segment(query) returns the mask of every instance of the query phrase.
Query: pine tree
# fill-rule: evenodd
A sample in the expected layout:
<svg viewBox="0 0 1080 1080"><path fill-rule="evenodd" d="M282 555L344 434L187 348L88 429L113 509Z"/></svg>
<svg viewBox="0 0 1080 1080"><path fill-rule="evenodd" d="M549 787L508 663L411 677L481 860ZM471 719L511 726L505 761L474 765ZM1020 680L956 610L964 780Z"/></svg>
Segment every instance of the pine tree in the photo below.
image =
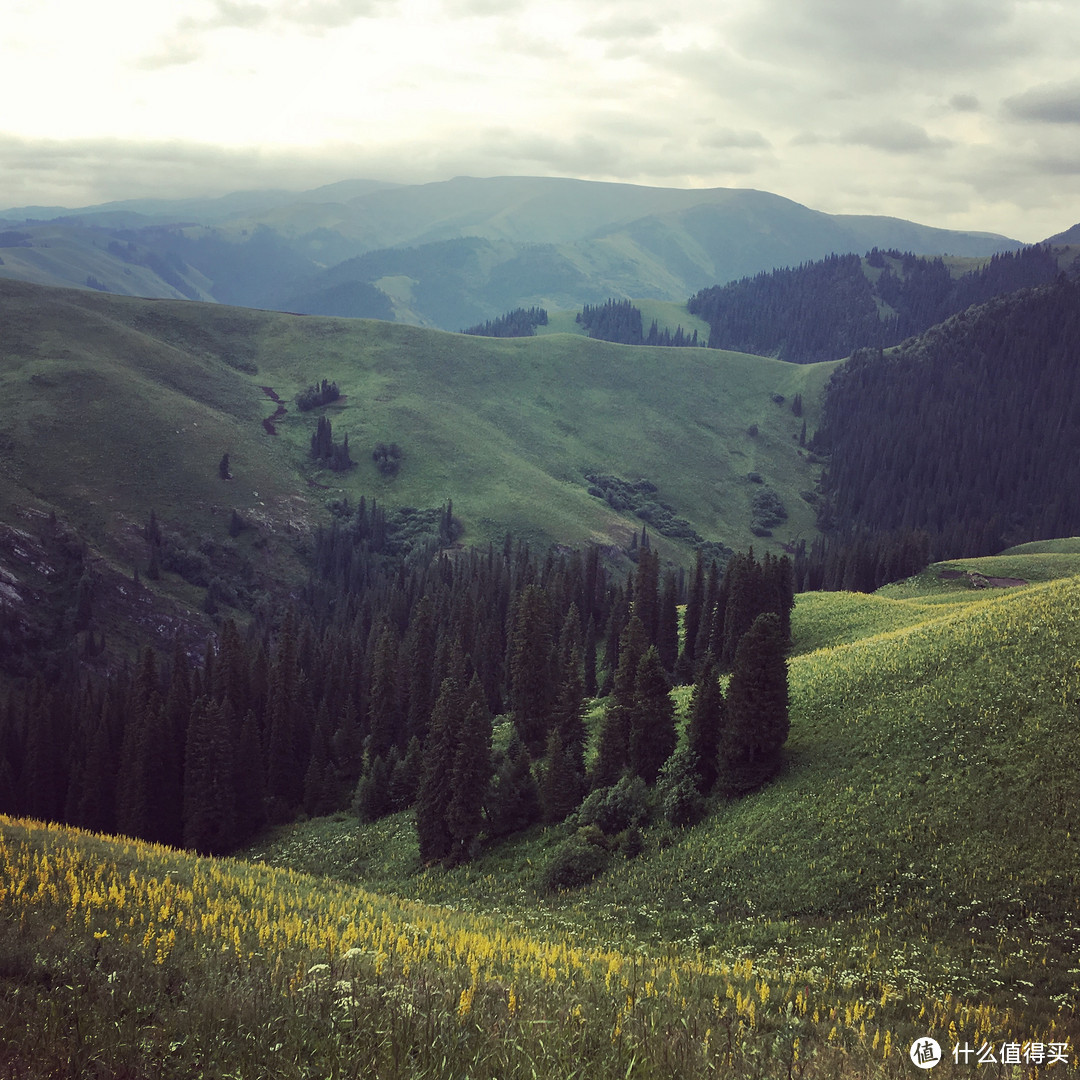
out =
<svg viewBox="0 0 1080 1080"><path fill-rule="evenodd" d="M543 763L543 780L540 792L545 822L556 823L563 821L580 803L584 794L584 780L580 765L564 745L560 731L554 728L549 735Z"/></svg>
<svg viewBox="0 0 1080 1080"><path fill-rule="evenodd" d="M492 729L479 680L474 676L464 703L465 713L454 757L451 780L452 794L447 810L447 825L454 842L448 857L449 863L459 863L471 859L475 854L483 820L483 809L492 775L491 750Z"/></svg>
<svg viewBox="0 0 1080 1080"><path fill-rule="evenodd" d="M734 792L749 790L767 781L779 769L781 748L786 740L789 731L786 644L782 633L778 614L769 612L759 616L750 629L739 642L727 694L727 719L721 734L722 783L727 790Z"/></svg>
<svg viewBox="0 0 1080 1080"><path fill-rule="evenodd" d="M423 754L420 740L414 736L409 742L405 755L396 762L391 770L390 783L391 808L395 811L403 810L413 805L416 799L423 772Z"/></svg>
<svg viewBox="0 0 1080 1080"><path fill-rule="evenodd" d="M376 756L367 770L358 782L352 805L353 811L362 822L373 822L389 813L391 808L390 771L382 756Z"/></svg>
<svg viewBox="0 0 1080 1080"><path fill-rule="evenodd" d="M439 862L447 858L453 849L454 839L447 822L447 815L453 794L453 771L459 735L463 724L464 696L456 679L448 678L443 681L433 712L423 755L423 768L417 796L416 821L420 858L425 863Z"/></svg>
<svg viewBox="0 0 1080 1080"><path fill-rule="evenodd" d="M529 754L514 731L505 752L497 763L485 808L490 836L499 837L524 829L538 821L541 815L539 792L532 770Z"/></svg>
<svg viewBox="0 0 1080 1080"><path fill-rule="evenodd" d="M637 669L628 743L628 753L631 772L650 785L655 784L659 770L676 747L676 736L673 705L670 695L670 686L656 647L651 645L641 658Z"/></svg>
<svg viewBox="0 0 1080 1080"><path fill-rule="evenodd" d="M183 846L208 854L220 854L231 850L236 838L236 811L234 789L234 747L226 717L218 703L203 697L194 704L189 725L185 761L185 780L183 798Z"/></svg>
<svg viewBox="0 0 1080 1080"><path fill-rule="evenodd" d="M613 785L629 764L629 743L638 665L646 649L645 630L636 615L631 617L619 640L619 665L615 675L612 693L601 725L597 757L590 783L593 789Z"/></svg>
<svg viewBox="0 0 1080 1080"><path fill-rule="evenodd" d="M670 674L674 674L679 657L679 635L678 612L679 587L675 574L669 571L665 576L664 583L660 596L656 644L664 670Z"/></svg>
<svg viewBox="0 0 1080 1080"><path fill-rule="evenodd" d="M538 755L542 752L549 727L552 693L553 633L547 592L540 585L528 584L520 593L516 604L508 661L515 728L531 753Z"/></svg>
<svg viewBox="0 0 1080 1080"><path fill-rule="evenodd" d="M688 723L686 732L688 748L696 755L696 773L699 791L706 796L710 792L718 777L720 738L725 719L725 701L715 664L709 663L695 682L691 697Z"/></svg>
<svg viewBox="0 0 1080 1080"><path fill-rule="evenodd" d="M696 555L695 566L687 599L683 622L682 646L677 665L676 674L677 680L683 683L692 681L697 667L695 650L699 628L702 620L705 588L704 575L704 557L699 547Z"/></svg>

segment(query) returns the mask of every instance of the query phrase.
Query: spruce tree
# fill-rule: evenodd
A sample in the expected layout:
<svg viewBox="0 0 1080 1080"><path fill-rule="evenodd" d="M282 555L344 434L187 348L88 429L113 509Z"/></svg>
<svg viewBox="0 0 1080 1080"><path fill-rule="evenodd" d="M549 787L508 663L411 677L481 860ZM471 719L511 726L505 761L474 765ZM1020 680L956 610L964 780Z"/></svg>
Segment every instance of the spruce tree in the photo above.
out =
<svg viewBox="0 0 1080 1080"><path fill-rule="evenodd" d="M736 792L752 789L767 781L779 767L781 750L789 731L786 645L777 613L769 612L760 615L738 644L727 696L727 716L721 737L722 783L727 791Z"/></svg>
<svg viewBox="0 0 1080 1080"><path fill-rule="evenodd" d="M615 783L629 765L629 741L638 666L646 648L645 630L636 615L631 617L619 640L619 665L615 675L612 693L601 725L597 757L590 783L593 788L606 787Z"/></svg>
<svg viewBox="0 0 1080 1080"><path fill-rule="evenodd" d="M185 762L185 778L183 798L183 846L208 854L220 854L231 850L236 838L236 811L234 787L234 747L228 725L220 707L215 701L202 697L194 704L189 726Z"/></svg>
<svg viewBox="0 0 1080 1080"><path fill-rule="evenodd" d="M453 771L459 735L464 721L463 710L464 696L456 679L447 677L443 682L432 713L430 727L424 748L422 772L416 801L416 821L420 858L425 863L439 862L448 857L453 849L454 839L447 822L448 811L453 794Z"/></svg>
<svg viewBox="0 0 1080 1080"><path fill-rule="evenodd" d="M553 636L550 609L547 592L538 584L528 584L519 595L514 614L513 629L509 647L509 668L514 724L523 742L533 755L539 755L543 750L549 726L549 715L552 698Z"/></svg>
<svg viewBox="0 0 1080 1080"><path fill-rule="evenodd" d="M689 720L686 731L688 748L696 755L696 772L698 789L704 796L710 792L718 777L720 740L725 717L725 701L715 664L710 662L704 669L694 684L690 702Z"/></svg>
<svg viewBox="0 0 1080 1080"><path fill-rule="evenodd" d="M676 735L673 704L670 695L670 686L656 647L651 645L641 658L637 669L628 743L629 770L650 785L655 783L661 767L676 747Z"/></svg>
<svg viewBox="0 0 1080 1080"><path fill-rule="evenodd" d="M491 748L492 726L483 698L483 691L475 674L464 702L465 713L454 756L451 780L452 793L447 810L447 825L454 842L448 857L450 863L459 863L471 859L475 854L483 821L483 809L492 775Z"/></svg>

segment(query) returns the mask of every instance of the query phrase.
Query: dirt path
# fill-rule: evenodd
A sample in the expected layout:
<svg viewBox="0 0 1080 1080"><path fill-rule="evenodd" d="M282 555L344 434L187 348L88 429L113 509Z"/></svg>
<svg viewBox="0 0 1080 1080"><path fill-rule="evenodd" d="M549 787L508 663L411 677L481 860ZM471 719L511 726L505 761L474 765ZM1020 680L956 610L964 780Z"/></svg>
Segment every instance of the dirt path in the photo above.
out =
<svg viewBox="0 0 1080 1080"><path fill-rule="evenodd" d="M268 434L276 436L277 434L275 423L287 414L287 409L281 399L272 387L266 386L260 387L266 396L276 403L277 407L274 413L269 417L262 419L262 425Z"/></svg>
<svg viewBox="0 0 1080 1080"><path fill-rule="evenodd" d="M1028 581L1024 579L1003 577L988 577L976 571L965 571L946 569L939 572L939 579L946 580L957 580L965 577L969 579L969 584L974 588L1006 588L1027 585Z"/></svg>

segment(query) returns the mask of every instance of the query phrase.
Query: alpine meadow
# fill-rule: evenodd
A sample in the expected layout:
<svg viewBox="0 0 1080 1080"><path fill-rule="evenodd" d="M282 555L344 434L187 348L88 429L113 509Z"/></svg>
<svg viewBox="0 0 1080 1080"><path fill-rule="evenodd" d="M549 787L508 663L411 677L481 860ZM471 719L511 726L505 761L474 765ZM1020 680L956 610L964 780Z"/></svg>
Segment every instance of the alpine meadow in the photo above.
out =
<svg viewBox="0 0 1080 1080"><path fill-rule="evenodd" d="M1029 248L990 233L949 233L891 219L830 217L767 194L502 177L414 186L357 181L313 191L3 214L0 299L0 1078L208 1078L896 1080L916 1075L1076 1076L1080 1033L1080 510L1071 471L1080 451L1080 252L1068 233Z"/></svg>

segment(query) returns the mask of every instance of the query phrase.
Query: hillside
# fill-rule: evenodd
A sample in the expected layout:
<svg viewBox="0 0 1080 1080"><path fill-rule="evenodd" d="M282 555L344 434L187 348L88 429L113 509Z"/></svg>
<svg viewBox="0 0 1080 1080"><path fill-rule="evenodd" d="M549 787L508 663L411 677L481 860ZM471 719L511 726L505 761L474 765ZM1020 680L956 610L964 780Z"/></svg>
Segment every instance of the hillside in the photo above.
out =
<svg viewBox="0 0 1080 1080"><path fill-rule="evenodd" d="M971 308L892 350L860 350L836 372L825 395L823 419L813 446L831 457L823 481L828 517L841 536L860 538L902 530L925 531L934 558L991 554L1010 544L1075 534L1080 526L1080 512L1071 483L1062 483L1062 465L1074 459L1080 436L1075 420L1078 393L1075 344L1080 307L1080 283L1062 276L1054 284L1025 290ZM825 578L826 588L848 579L859 589L876 584L875 552L852 547L844 558L835 559Z"/></svg>
<svg viewBox="0 0 1080 1080"><path fill-rule="evenodd" d="M214 300L221 303L345 316L387 318L456 331L518 307L576 308L608 298L632 296L679 302L702 287L840 252L899 247L920 253L986 256L1020 245L994 234L950 232L889 218L829 216L767 192L735 189L674 189L537 177L462 178L422 185L382 185L357 180L300 193L250 192L209 200L142 200L62 212L60 208L24 207L0 213L0 275L45 284L97 288L121 294Z"/></svg>
<svg viewBox="0 0 1080 1080"><path fill-rule="evenodd" d="M21 933L0 933L0 1019L7 1035L0 1063L28 1075L69 1076L89 1067L182 1076L207 1066L269 1076L296 1075L296 1060L320 1075L348 1075L360 1067L384 1076L522 1075L695 1076L712 1069L749 1077L874 1078L909 1076L908 1047L928 1034L942 1043L944 1076L965 1076L971 1064L952 1066L951 1047L1041 1042L1044 1064L1053 1046L1072 1066L1080 1030L1080 988L1075 973L1080 811L1074 785L1080 578L1066 577L986 594L940 577L941 570L994 569L982 562L933 568L898 594L800 596L793 621L792 724L785 772L764 791L720 804L694 829L647 831L643 853L630 860L618 854L604 876L579 891L551 896L537 891L537 874L566 826L534 831L455 871L419 870L412 827L400 816L361 829L344 818L300 825L251 849L252 860L290 864L279 870L227 860L201 861L165 850L2 820L3 903L20 916ZM1011 569L1048 575L1043 554L1009 555ZM296 874L304 866L345 881ZM273 1015L273 1041L257 1035Z"/></svg>
<svg viewBox="0 0 1080 1080"><path fill-rule="evenodd" d="M802 421L790 412L794 395L801 393L810 432L817 422L817 398L831 367L804 368L709 350L618 347L571 334L497 341L376 322L292 316L187 302L151 301L3 282L0 287L4 332L0 356L0 413L5 464L0 472L0 516L25 536L2 545L6 586L21 594L27 612L50 590L32 567L46 559L13 554L46 526L50 512L89 545L100 604L125 606L118 592L138 565L142 572L140 597L185 609L198 608L213 577L243 582L248 604L303 575L295 550L336 500L374 498L387 507L438 507L451 498L467 545L501 544L506 531L537 544L600 544L617 559L646 524L647 519L589 492L588 472L656 486L643 512L658 522L663 503L703 539L734 547L779 545L814 531L814 511L800 493L814 489L818 471L797 444ZM177 560L190 570L148 581L144 529L151 510L176 538ZM315 466L309 446L320 413L331 421L336 440L348 435L356 467L338 474ZM789 515L772 538L754 537L754 497L765 487L775 490ZM292 399L323 377L338 382L343 397L322 409L301 414ZM378 443L398 443L402 454L396 475L382 474L371 457ZM684 540L664 538L655 524L649 528L665 557L687 564L692 556ZM70 591L56 600L60 619L82 571L74 559ZM229 536L234 509L249 528ZM218 463L228 453L232 480L221 479ZM165 645L176 627L170 622L155 639Z"/></svg>
<svg viewBox="0 0 1080 1080"><path fill-rule="evenodd" d="M702 290L689 299L689 310L709 324L708 342L713 347L735 349L801 363L846 357L859 348L886 348L916 335L971 306L1017 290L1047 284L1076 263L1077 248L1046 245L996 255L987 260L927 258L876 249L861 258L851 254L770 272Z"/></svg>

